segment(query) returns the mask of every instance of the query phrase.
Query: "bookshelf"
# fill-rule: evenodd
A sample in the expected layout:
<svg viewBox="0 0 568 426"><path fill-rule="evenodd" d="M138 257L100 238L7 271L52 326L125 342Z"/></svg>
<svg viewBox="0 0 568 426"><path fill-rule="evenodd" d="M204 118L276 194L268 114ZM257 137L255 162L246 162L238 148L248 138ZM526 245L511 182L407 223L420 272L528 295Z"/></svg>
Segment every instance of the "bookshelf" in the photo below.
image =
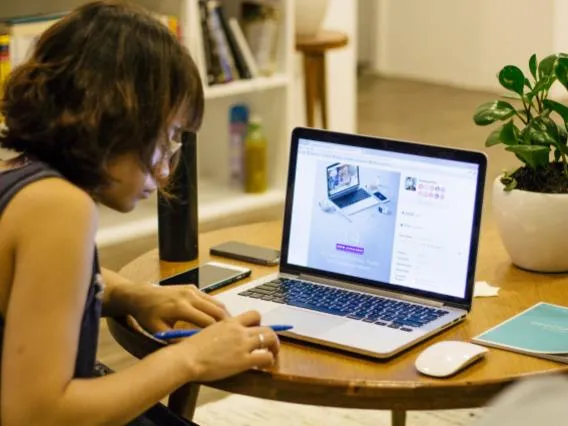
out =
<svg viewBox="0 0 568 426"><path fill-rule="evenodd" d="M205 96L206 100L211 99L234 96L276 88L286 88L290 83L290 77L285 73L280 73L269 77L259 77L249 80L242 80L233 82L226 84L212 86L205 88Z"/></svg>
<svg viewBox="0 0 568 426"><path fill-rule="evenodd" d="M276 52L276 70L272 75L234 81L205 87L206 111L202 127L198 135L199 201L198 205L200 230L208 230L268 218L280 217L284 203L290 132L292 128L292 110L291 103L294 86L294 0L264 0L279 8L278 37ZM236 103L246 103L252 112L261 115L264 131L268 140L269 189L261 194L247 194L229 182L229 107ZM104 223L98 241L100 245L118 242L113 236L127 227L131 228L128 235L133 236L138 232L141 236L154 234L157 228L155 198L151 198L140 208L148 211L139 218L120 226L115 214L103 217ZM203 68L204 56L198 0L182 0L180 15L184 44L189 48L199 65ZM228 18L239 16L242 0L226 0L220 1ZM134 231L135 223L139 225L147 224L147 229L141 226Z"/></svg>
<svg viewBox="0 0 568 426"><path fill-rule="evenodd" d="M19 0L17 1L2 1L0 4L0 20L3 20L28 16L54 14L64 12L75 8L87 2L84 0ZM182 0L130 0L148 9L161 14L178 16Z"/></svg>
<svg viewBox="0 0 568 426"><path fill-rule="evenodd" d="M209 230L269 218L280 217L284 203L289 140L292 123L291 99L293 95L294 39L294 5L292 0L268 0L272 4L278 5L280 11L278 31L276 70L272 75L240 80L209 86L205 84L206 111L203 124L198 135L199 198L198 206L200 230ZM257 113L262 117L264 131L269 142L268 151L269 189L262 194L247 194L229 182L229 124L228 119L230 106L238 102L247 103L252 113ZM128 240L154 235L157 231L157 203L155 196L140 203L134 212L125 215L100 207L100 230L97 236L98 246L112 245ZM184 44L188 47L198 64L202 67L204 62L198 0L180 0L179 16ZM228 18L238 16L241 0L223 0L223 6Z"/></svg>
<svg viewBox="0 0 568 426"><path fill-rule="evenodd" d="M206 113L198 138L199 200L198 204L200 229L207 230L281 216L284 202L289 140L292 123L291 101L293 94L294 70L294 0L255 0L277 6L279 11L277 51L275 71L271 74L209 86L205 80ZM247 194L229 182L229 107L236 103L247 103L252 113L260 115L268 142L269 189L260 194ZM157 196L139 203L135 211L128 214L121 214L100 206L100 223L97 242L100 247L108 246L135 239L155 235L157 231ZM139 4L156 13L178 17L182 35L182 41L189 49L199 66L203 71L204 55L199 6L199 0L134 0ZM21 0L17 2L1 2L0 7L0 19L14 18L67 11L85 2L80 0L53 0L49 2L38 0ZM238 17L243 0L220 0L227 18Z"/></svg>
<svg viewBox="0 0 568 426"><path fill-rule="evenodd" d="M256 0L278 6L279 11L276 68L273 74L208 86L205 82L206 111L203 126L198 134L199 210L200 230L209 230L269 218L280 217L284 203L290 131L292 127L292 113L291 102L293 94L294 74L294 0ZM229 182L229 107L236 103L247 103L252 113L260 115L268 142L269 189L260 194L247 194ZM140 202L135 211L128 214L121 214L101 206L99 231L97 235L97 242L100 247L108 246L135 239L155 235L157 231L157 199L155 196ZM157 13L178 17L183 41L202 68L204 62L198 0L134 0L139 4ZM38 0L21 0L17 2L1 2L0 7L0 19L14 18L67 11L85 2L80 0L53 0L49 2ZM221 0L227 18L239 16L242 0Z"/></svg>
<svg viewBox="0 0 568 426"><path fill-rule="evenodd" d="M279 188L272 188L261 195L246 194L224 185L220 185L213 180L201 179L199 186L199 197L198 212L200 220L200 231L206 231L232 225L235 223L262 220L267 216L279 216L282 207L283 193ZM99 210L99 231L97 235L97 243L100 247L111 246L126 241L157 234L156 202L156 195L140 203L134 211L127 214L122 214L101 206Z"/></svg>

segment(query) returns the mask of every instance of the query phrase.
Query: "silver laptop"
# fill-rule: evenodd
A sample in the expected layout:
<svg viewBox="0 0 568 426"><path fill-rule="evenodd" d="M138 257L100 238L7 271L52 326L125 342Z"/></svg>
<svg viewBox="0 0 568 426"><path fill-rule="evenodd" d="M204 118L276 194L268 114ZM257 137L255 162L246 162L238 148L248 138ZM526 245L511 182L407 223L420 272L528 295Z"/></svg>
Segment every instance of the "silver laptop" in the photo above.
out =
<svg viewBox="0 0 568 426"><path fill-rule="evenodd" d="M327 166L326 170L328 199L331 203L342 211L342 213L349 216L378 204L378 200L374 197L364 188L360 184L359 166L354 164L342 163L335 162Z"/></svg>
<svg viewBox="0 0 568 426"><path fill-rule="evenodd" d="M295 329L281 334L290 338L378 358L387 358L465 319L471 307L486 167L486 156L482 153L387 139L302 128L296 128L292 134L288 181L279 272L216 295L234 315L253 308L261 313L263 324L291 324ZM320 201L328 196L328 166L338 163L358 167L358 183L381 202L348 220L337 210L320 208Z"/></svg>

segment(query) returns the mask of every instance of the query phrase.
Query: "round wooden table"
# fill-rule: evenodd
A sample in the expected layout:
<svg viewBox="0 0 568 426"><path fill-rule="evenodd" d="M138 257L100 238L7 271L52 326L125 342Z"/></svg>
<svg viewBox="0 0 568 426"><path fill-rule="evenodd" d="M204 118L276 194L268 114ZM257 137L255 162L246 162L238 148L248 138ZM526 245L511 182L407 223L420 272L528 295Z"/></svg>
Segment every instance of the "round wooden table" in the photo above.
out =
<svg viewBox="0 0 568 426"><path fill-rule="evenodd" d="M379 361L283 339L278 364L268 370L253 370L207 385L229 392L274 400L326 406L374 409L388 409L393 411L393 425L405 425L405 411L480 407L505 387L519 378L557 372L568 373L568 365L491 348L484 360L448 379L433 379L421 375L414 369L414 362L419 352L434 342L448 339L467 340L539 301L561 304L568 304L568 274L547 275L527 272L512 266L495 228L489 227L481 235L476 280L485 280L501 289L498 297L474 299L473 308L467 320L387 361ZM281 243L281 222L268 222L214 231L200 235L200 261L174 264L159 262L157 249L146 253L123 268L121 274L135 281L155 280L209 260L208 247L229 240L235 240L277 248ZM125 344L121 334L124 330L124 324L111 320L109 325L116 339L137 357L157 348L155 344ZM210 257L215 260L245 265L253 269L251 279L276 271L276 267L255 266L219 258ZM187 391L172 404L181 411L187 399ZM151 340L144 337L140 342Z"/></svg>

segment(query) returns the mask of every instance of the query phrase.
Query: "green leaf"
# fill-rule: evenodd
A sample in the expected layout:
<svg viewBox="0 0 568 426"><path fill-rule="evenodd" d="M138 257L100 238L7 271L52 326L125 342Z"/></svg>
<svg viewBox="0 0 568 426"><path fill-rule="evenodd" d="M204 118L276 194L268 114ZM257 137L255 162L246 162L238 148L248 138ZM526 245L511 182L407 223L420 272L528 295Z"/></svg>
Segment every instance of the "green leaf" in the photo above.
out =
<svg viewBox="0 0 568 426"><path fill-rule="evenodd" d="M547 117L540 116L530 122L526 129L526 133L529 137L532 144L536 144L548 146L556 144L559 138L558 135L558 127L554 121Z"/></svg>
<svg viewBox="0 0 568 426"><path fill-rule="evenodd" d="M537 58L536 54L531 55L531 56L529 60L529 68L532 75L535 80L537 77Z"/></svg>
<svg viewBox="0 0 568 426"><path fill-rule="evenodd" d="M550 146L556 142L547 132L533 127L528 130L528 134L531 141L531 145Z"/></svg>
<svg viewBox="0 0 568 426"><path fill-rule="evenodd" d="M520 141L519 145L530 145L532 144L529 133L529 127L526 127L521 131L520 136Z"/></svg>
<svg viewBox="0 0 568 426"><path fill-rule="evenodd" d="M558 132L558 139L560 143L565 145L567 143L568 139L568 134L565 127L557 124Z"/></svg>
<svg viewBox="0 0 568 426"><path fill-rule="evenodd" d="M536 93L533 93L532 91L525 94L525 102L532 105L533 98L536 96Z"/></svg>
<svg viewBox="0 0 568 426"><path fill-rule="evenodd" d="M502 142L500 138L500 136L503 126L502 126L497 129L493 130L486 139L485 144L486 147L490 147L498 144Z"/></svg>
<svg viewBox="0 0 568 426"><path fill-rule="evenodd" d="M554 69L554 73L556 77L564 87L568 89L568 58L560 57L556 62Z"/></svg>
<svg viewBox="0 0 568 426"><path fill-rule="evenodd" d="M545 76L536 82L536 83L534 87L531 92L534 96L535 95L540 92L544 91L548 91L556 79L556 77L554 76Z"/></svg>
<svg viewBox="0 0 568 426"><path fill-rule="evenodd" d="M501 127L499 134L499 141L507 145L515 145L519 144L519 129L515 125L512 120L511 120ZM487 143L486 141L486 146L488 146Z"/></svg>
<svg viewBox="0 0 568 426"><path fill-rule="evenodd" d="M566 144L566 139L567 138L563 137L563 139L559 141L555 144L554 155L554 160L558 162L562 158L562 154L566 156L567 154L568 156L568 147ZM566 136L566 131L560 127L559 126L559 130L565 134L562 136Z"/></svg>
<svg viewBox="0 0 568 426"><path fill-rule="evenodd" d="M525 78L524 85L530 89L532 89L532 87L531 82L527 79L529 78Z"/></svg>
<svg viewBox="0 0 568 426"><path fill-rule="evenodd" d="M555 144L556 149L561 153L565 155L568 155L568 147L566 144L560 143L556 143L558 144Z"/></svg>
<svg viewBox="0 0 568 426"><path fill-rule="evenodd" d="M498 100L485 103L479 106L475 112L473 117L475 124L482 126L491 124L499 120L505 120L512 117L515 113L515 108L507 102Z"/></svg>
<svg viewBox="0 0 568 426"><path fill-rule="evenodd" d="M543 102L544 107L553 111L560 115L565 123L568 123L568 107L556 101L549 99L544 99Z"/></svg>
<svg viewBox="0 0 568 426"><path fill-rule="evenodd" d="M554 69L554 65L558 57L555 53L546 57L539 63L538 67L538 71L539 79L541 79L544 77L549 77L553 75Z"/></svg>
<svg viewBox="0 0 568 426"><path fill-rule="evenodd" d="M533 169L543 168L547 166L549 162L550 147L541 145L513 145L511 146L507 146L506 150L514 153L526 164Z"/></svg>
<svg viewBox="0 0 568 426"><path fill-rule="evenodd" d="M559 140L558 127L556 123L549 116L549 112L545 111L541 116L536 118L535 122L541 125L541 127L555 142Z"/></svg>
<svg viewBox="0 0 568 426"><path fill-rule="evenodd" d="M522 71L517 66L511 65L506 65L500 72L498 76L499 81L503 87L518 94L522 95L525 82L525 77Z"/></svg>

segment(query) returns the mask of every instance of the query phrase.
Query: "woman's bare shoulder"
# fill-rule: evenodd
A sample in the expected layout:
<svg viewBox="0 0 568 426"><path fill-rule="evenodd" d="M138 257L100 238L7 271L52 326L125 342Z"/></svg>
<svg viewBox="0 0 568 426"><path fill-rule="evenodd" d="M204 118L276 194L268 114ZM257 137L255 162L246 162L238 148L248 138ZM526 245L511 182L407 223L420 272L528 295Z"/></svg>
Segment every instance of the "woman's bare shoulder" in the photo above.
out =
<svg viewBox="0 0 568 426"><path fill-rule="evenodd" d="M96 205L91 196L81 189L62 178L54 177L49 177L31 183L19 191L14 197L5 211L6 221L22 225L26 222L39 222L47 224L52 218L67 218L72 228L74 223L82 223L96 221L97 215Z"/></svg>

